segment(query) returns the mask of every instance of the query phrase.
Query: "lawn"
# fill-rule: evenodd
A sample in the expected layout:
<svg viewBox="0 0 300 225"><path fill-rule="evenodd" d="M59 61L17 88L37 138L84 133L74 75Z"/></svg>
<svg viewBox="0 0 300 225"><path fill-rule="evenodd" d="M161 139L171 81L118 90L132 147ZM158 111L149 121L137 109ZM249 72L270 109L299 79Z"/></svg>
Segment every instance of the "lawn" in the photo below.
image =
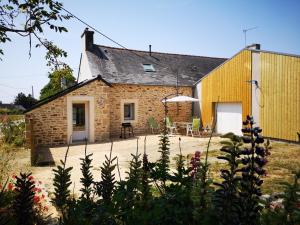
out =
<svg viewBox="0 0 300 225"><path fill-rule="evenodd" d="M283 191L283 187L281 183L286 181L291 183L293 176L293 172L300 170L300 145L298 144L289 143L276 141L270 141L271 145L270 153L272 153L268 157L268 162L266 165L267 174L264 178L264 182L262 186L263 193L270 193L279 192ZM209 159L211 162L210 169L209 173L210 177L217 181L220 181L219 170L227 165L224 162L216 159L216 157L223 154L220 150L210 150L209 153ZM206 154L202 154L201 158L204 160Z"/></svg>

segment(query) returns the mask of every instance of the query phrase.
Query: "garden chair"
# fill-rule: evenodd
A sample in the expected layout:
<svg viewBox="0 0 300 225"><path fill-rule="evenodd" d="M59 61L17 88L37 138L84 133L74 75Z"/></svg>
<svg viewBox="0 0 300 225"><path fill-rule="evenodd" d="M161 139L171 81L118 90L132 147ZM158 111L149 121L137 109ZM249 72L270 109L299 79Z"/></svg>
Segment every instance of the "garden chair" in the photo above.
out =
<svg viewBox="0 0 300 225"><path fill-rule="evenodd" d="M148 120L148 124L152 134L154 134L155 130L157 132L159 132L160 127L156 120L152 117L151 116Z"/></svg>
<svg viewBox="0 0 300 225"><path fill-rule="evenodd" d="M167 117L165 118L166 122L167 130L169 130L169 134L172 135L175 133L177 133L177 129L176 125L173 124L171 120L171 118Z"/></svg>
<svg viewBox="0 0 300 225"><path fill-rule="evenodd" d="M187 136L189 133L193 136L192 137L194 136L194 132L198 134L200 137L200 118L194 118L192 124L187 127Z"/></svg>

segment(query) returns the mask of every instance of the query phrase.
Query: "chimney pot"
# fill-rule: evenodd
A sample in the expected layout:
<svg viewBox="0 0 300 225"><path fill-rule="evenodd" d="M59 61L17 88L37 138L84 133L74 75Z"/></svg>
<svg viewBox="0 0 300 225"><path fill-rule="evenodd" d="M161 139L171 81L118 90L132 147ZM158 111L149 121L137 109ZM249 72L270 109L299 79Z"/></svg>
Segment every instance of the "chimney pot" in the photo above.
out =
<svg viewBox="0 0 300 225"><path fill-rule="evenodd" d="M152 53L151 48L152 45L149 45L149 55L151 56Z"/></svg>
<svg viewBox="0 0 300 225"><path fill-rule="evenodd" d="M81 36L81 37L83 40L83 46L85 51L92 51L94 42L94 36L93 38L94 33L95 32L91 31L87 28L86 28Z"/></svg>
<svg viewBox="0 0 300 225"><path fill-rule="evenodd" d="M252 49L259 50L261 49L261 45L259 44L250 44L252 45L248 45L246 48Z"/></svg>

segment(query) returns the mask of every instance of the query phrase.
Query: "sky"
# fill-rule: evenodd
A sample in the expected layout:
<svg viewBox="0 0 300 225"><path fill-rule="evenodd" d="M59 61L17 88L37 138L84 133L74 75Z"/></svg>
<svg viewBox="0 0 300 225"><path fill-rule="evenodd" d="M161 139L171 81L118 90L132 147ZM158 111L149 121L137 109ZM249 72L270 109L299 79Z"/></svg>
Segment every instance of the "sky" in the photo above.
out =
<svg viewBox="0 0 300 225"><path fill-rule="evenodd" d="M78 1L70 0L61 0L65 8L114 40L131 49L148 50L148 45L152 44L152 51L218 57L230 57L245 47L243 29L258 27L247 32L247 44L260 43L261 49L300 55L300 0L146 0L93 0ZM48 75L50 68L46 66L45 50L33 48L31 57L29 57L29 40L12 34L12 41L0 45L4 52L0 66L0 100L4 103L11 103L19 92L30 94L33 86L34 98L39 98L40 89L49 82ZM46 31L43 35L68 52L68 56L65 60L74 71L74 76L77 77L80 55L82 49L80 37L86 26L74 19L62 23L70 32L62 34ZM95 32L94 43L102 45L117 46L111 42Z"/></svg>

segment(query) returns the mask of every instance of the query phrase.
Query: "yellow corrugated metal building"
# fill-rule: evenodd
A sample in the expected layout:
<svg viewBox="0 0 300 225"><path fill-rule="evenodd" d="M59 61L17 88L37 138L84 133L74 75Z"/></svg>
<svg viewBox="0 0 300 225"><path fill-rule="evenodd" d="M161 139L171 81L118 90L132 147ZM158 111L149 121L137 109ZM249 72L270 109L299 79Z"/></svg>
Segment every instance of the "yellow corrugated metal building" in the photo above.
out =
<svg viewBox="0 0 300 225"><path fill-rule="evenodd" d="M204 127L212 125L213 121L216 121L216 132L221 133L232 131L241 135L242 121L248 115L253 115L256 122L263 130L263 136L268 137L292 141L299 141L297 132L300 132L300 56L288 54L265 51L261 50L259 45L255 45L256 48L246 48L241 51L205 76L196 84L195 95L200 99L199 109L201 119Z"/></svg>

